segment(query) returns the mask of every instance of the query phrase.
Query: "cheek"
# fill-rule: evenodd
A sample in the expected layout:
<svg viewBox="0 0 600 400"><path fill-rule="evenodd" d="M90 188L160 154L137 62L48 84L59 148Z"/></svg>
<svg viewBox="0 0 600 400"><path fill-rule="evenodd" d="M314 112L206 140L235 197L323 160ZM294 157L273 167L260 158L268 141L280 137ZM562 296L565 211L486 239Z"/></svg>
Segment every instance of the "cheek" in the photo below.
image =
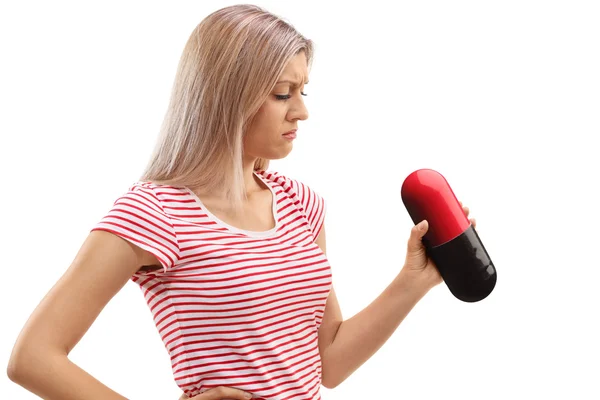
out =
<svg viewBox="0 0 600 400"><path fill-rule="evenodd" d="M259 111L259 116L262 127L267 130L278 130L281 126L285 118L286 112L285 104L282 102L278 102L275 100L271 100L273 101L268 101L263 105Z"/></svg>
<svg viewBox="0 0 600 400"><path fill-rule="evenodd" d="M246 138L250 140L252 143L257 144L263 140L267 140L280 132L284 123L286 113L285 104L272 100L274 101L266 101L257 112L250 127Z"/></svg>

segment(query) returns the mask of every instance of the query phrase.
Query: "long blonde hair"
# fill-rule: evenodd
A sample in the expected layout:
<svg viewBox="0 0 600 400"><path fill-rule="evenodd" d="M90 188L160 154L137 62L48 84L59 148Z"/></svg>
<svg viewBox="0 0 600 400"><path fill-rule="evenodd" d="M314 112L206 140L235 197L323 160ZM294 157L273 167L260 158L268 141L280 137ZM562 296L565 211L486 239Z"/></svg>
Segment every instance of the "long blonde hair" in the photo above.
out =
<svg viewBox="0 0 600 400"><path fill-rule="evenodd" d="M279 17L255 5L243 4L223 8L214 12L201 21L191 34L180 58L169 103L157 143L149 162L141 177L142 181L201 189L207 192L224 189L232 210L237 211L246 197L243 169L243 136L252 119L271 91L287 63L299 52L304 51L310 68L313 54L313 43L297 32L293 26ZM260 158L255 162L254 170L267 170L270 160Z"/></svg>

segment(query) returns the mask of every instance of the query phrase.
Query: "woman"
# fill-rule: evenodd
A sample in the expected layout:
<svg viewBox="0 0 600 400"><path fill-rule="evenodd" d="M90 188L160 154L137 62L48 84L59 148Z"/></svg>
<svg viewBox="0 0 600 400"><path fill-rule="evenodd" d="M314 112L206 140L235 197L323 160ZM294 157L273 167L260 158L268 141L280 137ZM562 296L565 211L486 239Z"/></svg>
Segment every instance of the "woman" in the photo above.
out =
<svg viewBox="0 0 600 400"><path fill-rule="evenodd" d="M426 256L421 240L428 228L426 220L411 229L405 264L384 292L360 313L344 321L333 287L326 252L324 199L306 184L268 169L269 160L288 156L299 121L309 118L303 100L313 53L312 43L283 20L253 5L239 5L220 9L203 20L191 34L181 58L160 138L144 175L123 194L91 232L66 273L38 306L17 339L8 370L11 380L45 399L124 399L69 360L68 355L110 299L131 279L140 286L171 360L175 381L184 393L181 399L320 399L319 387L335 388L370 358L387 340L418 301L442 279L433 264ZM51 368L55 374L43 373Z"/></svg>

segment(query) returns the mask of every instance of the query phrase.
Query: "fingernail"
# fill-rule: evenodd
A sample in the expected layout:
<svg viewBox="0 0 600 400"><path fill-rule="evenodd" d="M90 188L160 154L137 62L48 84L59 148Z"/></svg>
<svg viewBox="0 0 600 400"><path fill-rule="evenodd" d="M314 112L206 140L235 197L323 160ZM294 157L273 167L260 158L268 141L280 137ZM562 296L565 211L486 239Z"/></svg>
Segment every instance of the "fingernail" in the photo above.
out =
<svg viewBox="0 0 600 400"><path fill-rule="evenodd" d="M245 396L247 398L252 398L252 394L251 393L247 393L246 391Z"/></svg>
<svg viewBox="0 0 600 400"><path fill-rule="evenodd" d="M419 230L423 230L425 229L426 221L424 220L422 221L418 224L418 228Z"/></svg>

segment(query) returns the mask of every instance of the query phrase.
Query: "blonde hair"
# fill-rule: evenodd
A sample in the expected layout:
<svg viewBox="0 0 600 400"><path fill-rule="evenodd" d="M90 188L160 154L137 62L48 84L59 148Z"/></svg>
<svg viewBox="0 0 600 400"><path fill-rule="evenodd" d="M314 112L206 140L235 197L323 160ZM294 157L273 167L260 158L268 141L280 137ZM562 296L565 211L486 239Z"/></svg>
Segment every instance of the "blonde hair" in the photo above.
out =
<svg viewBox="0 0 600 400"><path fill-rule="evenodd" d="M287 63L301 51L305 52L309 68L312 63L313 43L297 32L291 24L255 5L242 4L223 8L214 12L201 21L191 34L185 46L178 65L169 103L156 146L141 179L159 184L200 188L204 191L223 190L234 212L239 210L246 196L243 168L243 136L252 119L272 90ZM267 170L270 160L260 158L255 162L254 170Z"/></svg>

